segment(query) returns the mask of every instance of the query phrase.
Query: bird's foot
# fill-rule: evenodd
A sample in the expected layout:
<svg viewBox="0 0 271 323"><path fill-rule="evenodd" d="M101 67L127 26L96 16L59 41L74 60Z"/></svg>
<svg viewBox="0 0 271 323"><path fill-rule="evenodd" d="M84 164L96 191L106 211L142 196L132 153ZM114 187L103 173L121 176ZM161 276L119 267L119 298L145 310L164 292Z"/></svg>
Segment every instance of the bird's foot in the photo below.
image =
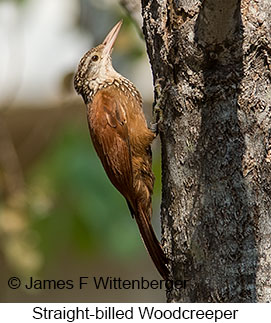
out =
<svg viewBox="0 0 271 323"><path fill-rule="evenodd" d="M158 135L160 129L159 128L163 121L163 110L159 107L156 104L153 109L153 112L154 116L153 120L156 120L151 122L149 128L154 134Z"/></svg>
<svg viewBox="0 0 271 323"><path fill-rule="evenodd" d="M155 134L156 137L158 134L158 123L156 123L150 122L149 129L151 132Z"/></svg>
<svg viewBox="0 0 271 323"><path fill-rule="evenodd" d="M163 109L161 108L162 104L163 95L162 94L162 87L160 83L164 81L164 78L158 78L155 83L154 89L155 91L155 101L153 104L153 119L154 121L150 123L150 129L154 134L158 135L159 131L161 130L160 127L163 121Z"/></svg>

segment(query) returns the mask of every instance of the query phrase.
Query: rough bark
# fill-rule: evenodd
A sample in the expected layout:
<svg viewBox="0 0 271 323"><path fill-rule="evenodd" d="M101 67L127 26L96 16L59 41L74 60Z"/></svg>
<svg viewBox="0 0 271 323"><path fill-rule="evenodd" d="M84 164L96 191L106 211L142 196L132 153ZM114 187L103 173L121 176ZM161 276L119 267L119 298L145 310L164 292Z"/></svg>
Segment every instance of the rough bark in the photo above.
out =
<svg viewBox="0 0 271 323"><path fill-rule="evenodd" d="M271 302L271 127L271 76L270 72L271 34L271 5L269 0L242 1L234 0L142 0L143 29L154 78L156 106L163 110L163 120L160 127L160 135L162 146L162 200L161 211L164 247L170 259L173 279L187 279L186 289L174 290L168 293L168 302Z"/></svg>

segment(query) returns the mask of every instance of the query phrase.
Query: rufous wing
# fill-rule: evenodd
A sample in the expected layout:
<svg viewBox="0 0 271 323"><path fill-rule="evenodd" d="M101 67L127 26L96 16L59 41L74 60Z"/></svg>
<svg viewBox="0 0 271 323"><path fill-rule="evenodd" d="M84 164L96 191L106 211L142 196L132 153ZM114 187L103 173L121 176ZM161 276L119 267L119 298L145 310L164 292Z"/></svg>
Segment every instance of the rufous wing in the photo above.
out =
<svg viewBox="0 0 271 323"><path fill-rule="evenodd" d="M106 89L99 91L94 97L93 101L88 104L88 120L91 137L96 151L110 180L117 189L127 198L128 191L133 189L133 174L127 122L127 117L125 108L119 100L116 100L114 96Z"/></svg>

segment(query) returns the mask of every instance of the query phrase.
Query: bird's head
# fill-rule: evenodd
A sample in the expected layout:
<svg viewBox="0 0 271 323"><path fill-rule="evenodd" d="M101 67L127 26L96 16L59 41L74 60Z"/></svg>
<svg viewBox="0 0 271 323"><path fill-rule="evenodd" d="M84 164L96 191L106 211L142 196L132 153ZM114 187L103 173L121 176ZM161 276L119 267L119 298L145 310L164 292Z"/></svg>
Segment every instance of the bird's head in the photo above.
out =
<svg viewBox="0 0 271 323"><path fill-rule="evenodd" d="M111 57L112 50L118 34L122 24L122 20L113 27L104 40L101 44L94 48L88 51L81 59L76 73L74 79L74 86L77 93L83 96L84 100L86 101L88 96L95 92L95 91L103 82L113 80L118 73L114 69L112 66Z"/></svg>

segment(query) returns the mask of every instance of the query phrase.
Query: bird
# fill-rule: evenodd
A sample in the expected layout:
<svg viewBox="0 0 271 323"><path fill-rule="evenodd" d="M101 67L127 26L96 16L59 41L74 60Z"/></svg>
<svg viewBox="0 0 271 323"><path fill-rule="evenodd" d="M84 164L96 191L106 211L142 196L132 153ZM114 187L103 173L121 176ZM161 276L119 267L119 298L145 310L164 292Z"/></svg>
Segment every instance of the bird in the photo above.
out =
<svg viewBox="0 0 271 323"><path fill-rule="evenodd" d="M152 197L154 182L154 176L152 170L152 159L151 144L156 136L155 132L149 129L142 108L142 97L132 82L117 72L112 65L111 54L123 21L119 21L109 32L102 43L86 52L80 61L74 77L74 87L77 93L82 96L86 106L88 126L93 145L108 177L117 190L123 195L127 202L131 215L136 221L143 241L157 270L164 279L168 279L169 273L167 265L168 261L160 243L157 238L151 223L152 211Z"/></svg>

